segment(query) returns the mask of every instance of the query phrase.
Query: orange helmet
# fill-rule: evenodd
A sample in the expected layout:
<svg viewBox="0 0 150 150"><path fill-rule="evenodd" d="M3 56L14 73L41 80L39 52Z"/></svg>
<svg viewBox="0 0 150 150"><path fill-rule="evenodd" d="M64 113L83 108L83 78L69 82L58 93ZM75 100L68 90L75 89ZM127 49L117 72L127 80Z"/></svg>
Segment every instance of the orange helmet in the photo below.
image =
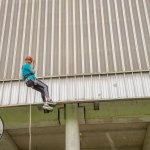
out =
<svg viewBox="0 0 150 150"><path fill-rule="evenodd" d="M31 56L27 56L26 55L25 60L30 60L32 63L33 60Z"/></svg>

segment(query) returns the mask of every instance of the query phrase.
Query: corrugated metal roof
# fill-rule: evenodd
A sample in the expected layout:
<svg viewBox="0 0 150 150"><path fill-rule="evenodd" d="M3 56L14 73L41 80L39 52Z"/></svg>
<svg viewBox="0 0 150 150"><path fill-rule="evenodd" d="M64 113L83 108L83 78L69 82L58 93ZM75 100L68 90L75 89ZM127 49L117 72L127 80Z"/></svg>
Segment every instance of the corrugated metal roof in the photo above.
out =
<svg viewBox="0 0 150 150"><path fill-rule="evenodd" d="M84 76L72 77L58 78L44 79L43 82L45 82L49 87L50 96L51 96L54 101L58 102L89 101L93 101L100 100L98 101L107 100L112 100L131 99L150 98L150 74L149 72L147 73L137 73L119 74L115 74L111 75L111 74L95 76ZM0 105L1 107L14 105L25 105L30 104L30 102L33 104L38 103L42 103L42 101L40 93L30 88L27 88L23 81L13 81L11 82L1 82L0 85Z"/></svg>
<svg viewBox="0 0 150 150"><path fill-rule="evenodd" d="M150 0L71 0L0 0L0 80L19 78L21 74L20 69L25 55L31 55L36 59L37 75L42 77L51 76L100 73L119 72L143 70L149 70L150 52Z"/></svg>

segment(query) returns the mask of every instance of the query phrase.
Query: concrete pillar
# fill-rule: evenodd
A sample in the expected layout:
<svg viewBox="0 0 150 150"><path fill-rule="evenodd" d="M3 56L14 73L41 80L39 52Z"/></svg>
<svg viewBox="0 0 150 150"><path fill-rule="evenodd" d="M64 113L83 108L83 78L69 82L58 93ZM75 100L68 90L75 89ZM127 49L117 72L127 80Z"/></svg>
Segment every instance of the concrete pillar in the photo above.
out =
<svg viewBox="0 0 150 150"><path fill-rule="evenodd" d="M144 141L143 148L142 150L150 150L150 124L149 122L148 126L145 137Z"/></svg>
<svg viewBox="0 0 150 150"><path fill-rule="evenodd" d="M79 130L78 115L77 104L66 104L66 124L65 122L66 128L66 150L80 150L80 139Z"/></svg>

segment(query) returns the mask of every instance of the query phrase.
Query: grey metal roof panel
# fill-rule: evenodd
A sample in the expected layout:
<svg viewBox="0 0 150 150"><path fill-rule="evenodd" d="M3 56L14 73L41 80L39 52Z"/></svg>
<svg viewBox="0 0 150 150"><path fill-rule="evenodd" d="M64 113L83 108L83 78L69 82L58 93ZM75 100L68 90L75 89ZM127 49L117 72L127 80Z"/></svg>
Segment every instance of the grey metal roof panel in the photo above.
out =
<svg viewBox="0 0 150 150"><path fill-rule="evenodd" d="M21 77L20 69L24 58L27 55L31 55L35 58L37 66L36 65L37 75L42 77L49 76L71 75L82 74L88 74L118 72L145 70L150 70L150 50L150 4L149 0L110 0L41 0L0 0L0 71L0 79L17 79Z"/></svg>
<svg viewBox="0 0 150 150"><path fill-rule="evenodd" d="M42 79L42 81L48 85L49 89L49 93L52 99L57 102L71 102L75 101L77 102L81 101L85 102L90 101L124 100L131 99L135 100L136 99L145 99L145 98L149 99L150 97L150 73L148 72L146 73L132 73L120 74L116 74L110 75L112 74L93 76L82 76L74 77L56 78ZM24 82L20 81L15 81L11 82L0 82L0 107L16 105L27 105L31 103L33 104L42 103L42 99L40 93L38 92L34 92L36 91L31 88L27 88L27 87Z"/></svg>

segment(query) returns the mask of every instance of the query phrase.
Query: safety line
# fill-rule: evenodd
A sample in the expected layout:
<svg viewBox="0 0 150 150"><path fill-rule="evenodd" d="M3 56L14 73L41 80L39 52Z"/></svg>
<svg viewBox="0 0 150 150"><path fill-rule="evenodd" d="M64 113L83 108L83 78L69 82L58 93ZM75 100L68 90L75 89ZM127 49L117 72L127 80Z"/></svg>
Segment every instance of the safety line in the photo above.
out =
<svg viewBox="0 0 150 150"><path fill-rule="evenodd" d="M29 150L31 150L32 140L31 142L32 138L32 134L31 136L32 129L31 131L32 123L32 113L31 106L32 106L31 102L31 98L30 97L30 101L29 112ZM29 92L31 93L31 91ZM29 95L31 96L31 94Z"/></svg>

